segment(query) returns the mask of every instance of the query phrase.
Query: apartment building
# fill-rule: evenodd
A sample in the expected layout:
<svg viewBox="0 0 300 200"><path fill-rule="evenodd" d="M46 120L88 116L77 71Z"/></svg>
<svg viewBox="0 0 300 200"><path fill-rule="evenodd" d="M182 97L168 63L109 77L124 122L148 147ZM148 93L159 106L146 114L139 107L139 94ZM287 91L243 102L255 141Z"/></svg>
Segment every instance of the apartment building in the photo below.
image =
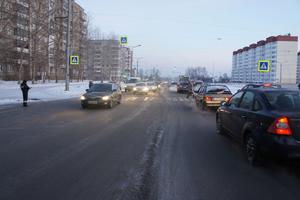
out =
<svg viewBox="0 0 300 200"><path fill-rule="evenodd" d="M68 13L68 0L51 0L51 7L52 11L50 17L50 26L51 30L49 52L49 66L48 73L50 79L65 79L66 59L66 53L67 27L67 19L66 17ZM79 4L72 0L71 10L72 9L71 13L70 42L70 50L72 55L80 55L80 65L70 66L70 79L85 79L85 70L87 67L87 51L86 47L87 39L87 16L83 8Z"/></svg>
<svg viewBox="0 0 300 200"><path fill-rule="evenodd" d="M293 36L287 35L272 36L258 42L237 50L233 52L232 63L232 82L238 82L253 83L266 82L288 84L292 84L296 83L297 60L298 42L298 36ZM270 60L270 73L262 73L258 72L258 60Z"/></svg>
<svg viewBox="0 0 300 200"><path fill-rule="evenodd" d="M0 7L0 79L9 80L14 80L29 79L36 80L55 79L57 80L65 78L66 58L67 19L68 9L68 0L2 0ZM86 37L87 33L86 14L83 9L75 1L71 1L72 5L71 18L71 43L70 45L71 53L81 56L81 64L78 66L71 66L70 71L70 79L83 79L86 66Z"/></svg>
<svg viewBox="0 0 300 200"><path fill-rule="evenodd" d="M94 80L106 80L117 81L121 80L122 75L127 71L131 69L132 51L127 47L121 46L118 40L111 39L109 40L88 40L88 48L87 75L87 79Z"/></svg>
<svg viewBox="0 0 300 200"><path fill-rule="evenodd" d="M297 57L297 83L300 83L300 52L298 52Z"/></svg>
<svg viewBox="0 0 300 200"><path fill-rule="evenodd" d="M0 13L1 14L0 21L0 79L9 80L25 79L30 77L29 60L29 47L28 43L29 35L29 5L27 0L4 0L1 2Z"/></svg>

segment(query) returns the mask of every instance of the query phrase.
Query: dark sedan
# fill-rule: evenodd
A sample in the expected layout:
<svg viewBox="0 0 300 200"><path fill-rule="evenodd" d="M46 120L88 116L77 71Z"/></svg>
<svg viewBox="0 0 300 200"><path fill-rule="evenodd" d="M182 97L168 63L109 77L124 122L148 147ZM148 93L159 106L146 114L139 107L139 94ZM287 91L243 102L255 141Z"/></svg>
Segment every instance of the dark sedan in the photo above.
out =
<svg viewBox="0 0 300 200"><path fill-rule="evenodd" d="M100 105L107 106L111 108L116 104L120 104L122 96L121 91L119 86L113 83L100 83L98 84L94 84L90 89L86 90L87 92L80 97L81 103L82 108L86 108L90 105Z"/></svg>
<svg viewBox="0 0 300 200"><path fill-rule="evenodd" d="M216 115L217 129L217 133L228 133L240 141L244 145L248 161L252 164L256 164L261 162L263 157L271 155L277 157L300 158L300 92L296 91L279 89L248 89L237 92L228 102L224 102L218 110Z"/></svg>

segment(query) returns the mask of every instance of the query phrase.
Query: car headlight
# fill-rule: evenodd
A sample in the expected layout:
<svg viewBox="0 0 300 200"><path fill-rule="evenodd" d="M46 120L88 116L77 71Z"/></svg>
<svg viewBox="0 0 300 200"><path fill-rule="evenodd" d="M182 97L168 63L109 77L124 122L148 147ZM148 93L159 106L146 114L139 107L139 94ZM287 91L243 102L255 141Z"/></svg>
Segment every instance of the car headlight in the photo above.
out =
<svg viewBox="0 0 300 200"><path fill-rule="evenodd" d="M136 91L138 89L134 87L133 90L134 91Z"/></svg>
<svg viewBox="0 0 300 200"><path fill-rule="evenodd" d="M105 96L101 98L103 99L102 100L106 101L110 99L110 96Z"/></svg>
<svg viewBox="0 0 300 200"><path fill-rule="evenodd" d="M80 99L81 100L86 100L86 97L85 96L81 96Z"/></svg>
<svg viewBox="0 0 300 200"><path fill-rule="evenodd" d="M150 90L149 89L148 87L144 87L146 88L142 88L144 89L142 90L146 92Z"/></svg>

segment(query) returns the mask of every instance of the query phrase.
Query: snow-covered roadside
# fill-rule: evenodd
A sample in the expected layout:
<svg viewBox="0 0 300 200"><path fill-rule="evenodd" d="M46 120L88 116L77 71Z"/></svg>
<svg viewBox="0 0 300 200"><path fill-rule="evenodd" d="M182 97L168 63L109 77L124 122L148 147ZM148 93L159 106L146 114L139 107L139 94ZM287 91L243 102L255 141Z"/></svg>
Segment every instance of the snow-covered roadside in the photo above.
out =
<svg viewBox="0 0 300 200"><path fill-rule="evenodd" d="M64 91L65 85L63 82L59 83L47 83L43 84L41 83L32 85L29 81L28 83L29 87L33 87L29 91L29 102L44 101L49 101L63 99L73 98L78 97L85 92L88 87L88 80L83 82L74 82L70 83L70 91ZM14 81L0 81L0 105L19 103L22 102L22 94L19 85Z"/></svg>

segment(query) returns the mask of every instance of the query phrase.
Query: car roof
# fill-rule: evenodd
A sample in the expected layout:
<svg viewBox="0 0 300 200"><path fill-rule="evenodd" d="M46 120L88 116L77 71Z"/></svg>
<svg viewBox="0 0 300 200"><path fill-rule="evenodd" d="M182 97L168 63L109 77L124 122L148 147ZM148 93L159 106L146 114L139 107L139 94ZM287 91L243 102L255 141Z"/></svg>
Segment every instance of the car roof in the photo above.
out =
<svg viewBox="0 0 300 200"><path fill-rule="evenodd" d="M284 92L282 91L289 92L300 92L300 91L296 90L287 89L283 88L278 89L276 88L248 88L241 91L244 91L242 92L249 91L261 93L268 92Z"/></svg>

